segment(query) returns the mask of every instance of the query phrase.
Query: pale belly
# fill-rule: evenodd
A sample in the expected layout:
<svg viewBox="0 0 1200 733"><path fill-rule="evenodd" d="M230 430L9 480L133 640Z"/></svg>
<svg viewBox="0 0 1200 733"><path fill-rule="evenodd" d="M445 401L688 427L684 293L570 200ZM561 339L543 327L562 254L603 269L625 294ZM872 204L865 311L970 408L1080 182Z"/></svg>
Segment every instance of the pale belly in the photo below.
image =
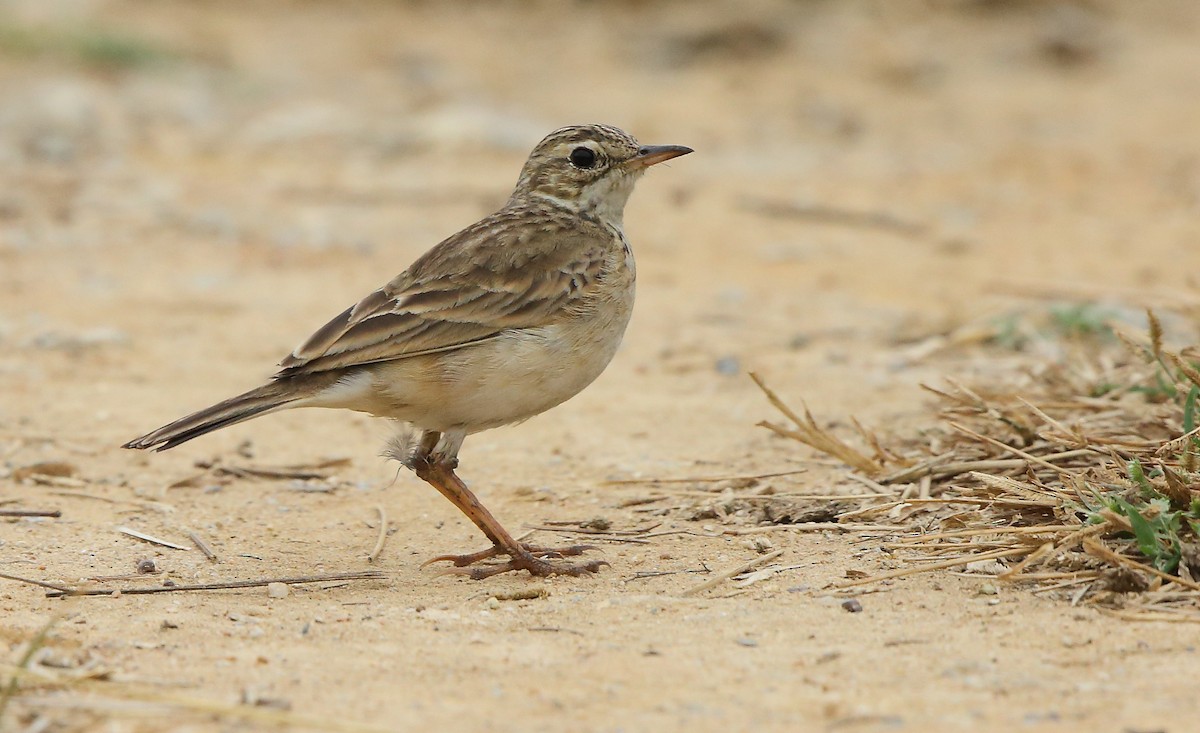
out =
<svg viewBox="0 0 1200 733"><path fill-rule="evenodd" d="M528 419L573 397L596 379L612 360L622 339L633 308L635 267L628 246L613 251L613 260L604 274L604 286L556 324L533 328L511 330L489 340L441 352L367 366L344 378L338 384L305 402L311 406L346 408L404 421L426 431L472 433Z"/></svg>
<svg viewBox="0 0 1200 733"><path fill-rule="evenodd" d="M566 401L592 383L610 363L620 343L628 319L627 315L620 323L596 324L586 328L579 324L554 326L512 333L485 344L458 351L444 360L444 381L435 400L413 400L411 421L421 427L440 431L459 429L472 433L527 419Z"/></svg>
<svg viewBox="0 0 1200 733"><path fill-rule="evenodd" d="M610 302L591 314L546 327L516 330L477 344L441 353L382 363L348 377L306 404L310 406L347 408L408 422L423 430L476 432L525 420L570 399L596 379L610 363L620 344L632 309L632 291L618 302Z"/></svg>

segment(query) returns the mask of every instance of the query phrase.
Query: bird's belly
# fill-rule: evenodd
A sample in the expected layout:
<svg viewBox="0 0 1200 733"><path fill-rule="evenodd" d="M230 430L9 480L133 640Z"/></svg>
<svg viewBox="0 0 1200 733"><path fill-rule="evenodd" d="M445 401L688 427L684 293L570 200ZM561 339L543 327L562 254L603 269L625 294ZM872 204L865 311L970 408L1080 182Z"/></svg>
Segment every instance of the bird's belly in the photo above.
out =
<svg viewBox="0 0 1200 733"><path fill-rule="evenodd" d="M408 421L423 429L442 431L461 430L471 433L525 420L570 399L597 378L615 355L628 321L628 309L619 309L606 319L584 318L534 329L516 329L479 344L423 358L420 368L413 359L396 362L396 367L376 372L376 390L389 396L396 409L369 411Z"/></svg>

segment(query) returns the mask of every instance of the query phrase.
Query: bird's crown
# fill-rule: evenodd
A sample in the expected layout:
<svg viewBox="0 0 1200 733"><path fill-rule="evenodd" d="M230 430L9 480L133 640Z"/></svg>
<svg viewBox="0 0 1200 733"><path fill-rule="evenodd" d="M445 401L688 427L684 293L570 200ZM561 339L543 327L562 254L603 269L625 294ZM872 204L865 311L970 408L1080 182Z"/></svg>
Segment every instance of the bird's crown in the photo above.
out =
<svg viewBox="0 0 1200 733"><path fill-rule="evenodd" d="M615 127L597 124L564 127L551 132L535 147L524 166L510 201L523 201L533 198L541 198L577 211L613 218L619 223L624 205L637 178L650 165L693 151L683 146L641 146L634 137Z"/></svg>

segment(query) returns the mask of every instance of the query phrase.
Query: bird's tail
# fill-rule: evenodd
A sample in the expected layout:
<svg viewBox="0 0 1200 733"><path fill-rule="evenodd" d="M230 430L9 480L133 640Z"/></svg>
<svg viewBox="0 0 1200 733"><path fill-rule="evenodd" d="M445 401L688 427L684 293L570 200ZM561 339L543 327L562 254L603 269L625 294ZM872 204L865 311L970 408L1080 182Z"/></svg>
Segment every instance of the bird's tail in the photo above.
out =
<svg viewBox="0 0 1200 733"><path fill-rule="evenodd" d="M123 448L166 450L205 434L283 408L304 397L294 389L289 389L287 384L275 381L226 400L177 420L150 433L126 443Z"/></svg>

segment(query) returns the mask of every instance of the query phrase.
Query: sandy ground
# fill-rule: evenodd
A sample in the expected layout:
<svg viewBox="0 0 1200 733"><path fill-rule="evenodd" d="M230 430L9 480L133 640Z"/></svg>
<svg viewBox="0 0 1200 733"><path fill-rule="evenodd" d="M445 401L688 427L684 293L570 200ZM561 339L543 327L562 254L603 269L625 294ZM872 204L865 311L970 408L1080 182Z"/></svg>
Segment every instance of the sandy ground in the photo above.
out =
<svg viewBox="0 0 1200 733"><path fill-rule="evenodd" d="M763 535L791 569L743 588L733 581L687 598L683 591L765 549L721 530L749 526L743 517L689 521L687 510L628 504L652 490L610 479L739 475L809 469L766 484L816 494L862 490L810 452L754 426L773 414L746 371L828 420L852 415L900 436L928 421L919 382L999 375L1021 359L911 358L905 343L1058 298L1139 306L1195 297L1200 261L1200 7L1192 2L885 2L339 3L31 2L0 5L0 498L63 516L0 522L0 572L66 583L129 573L146 557L177 584L379 569L386 579L296 586L282 599L261 589L52 600L30 585L0 584L0 654L8 663L52 616L60 616L41 662L108 673L118 688L254 708L381 730L1189 731L1196 723L1197 640L1192 628L1123 622L1061 600L950 573L914 576L858 597L863 612L848 613L827 587L852 570L876 572L898 566L871 541L851 535L779 531ZM158 456L128 453L115 446L171 419L256 384L312 329L405 267L418 253L502 203L529 148L554 126L585 121L615 123L649 142L689 144L697 153L655 170L640 184L625 218L639 261L639 303L622 350L606 373L577 399L530 422L468 439L461 473L511 529L603 517L615 527L689 531L602 547L610 566L593 579L500 577L481 583L419 569L425 557L482 547L482 537L437 494L377 456L388 426L357 415L304 410L243 424ZM268 723L119 701L123 694L29 690L0 721L5 730L208 731L268 728ZM275 465L348 457L326 482L197 479L196 461ZM190 546L188 530L208 539L220 562L118 534L124 526ZM23 479L22 466L65 461L76 472L53 486ZM382 508L392 529L378 562L367 564Z"/></svg>

